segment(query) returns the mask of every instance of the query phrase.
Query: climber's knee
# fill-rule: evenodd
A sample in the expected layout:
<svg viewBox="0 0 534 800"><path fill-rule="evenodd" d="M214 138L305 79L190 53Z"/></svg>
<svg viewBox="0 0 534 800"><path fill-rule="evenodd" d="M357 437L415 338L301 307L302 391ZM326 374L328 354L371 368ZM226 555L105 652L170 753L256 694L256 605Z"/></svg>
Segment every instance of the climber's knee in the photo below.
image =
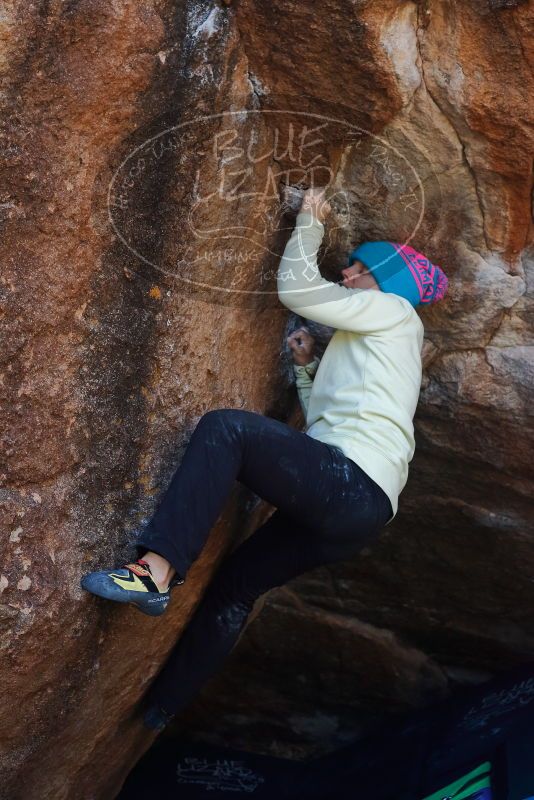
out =
<svg viewBox="0 0 534 800"><path fill-rule="evenodd" d="M213 428L218 428L227 429L235 427L238 422L238 418L241 412L239 409L234 409L225 408L221 409L212 409L203 414L198 423L198 426Z"/></svg>
<svg viewBox="0 0 534 800"><path fill-rule="evenodd" d="M216 427L220 425L222 421L222 417L223 409L213 409L204 413L200 418L197 424L197 427Z"/></svg>
<svg viewBox="0 0 534 800"><path fill-rule="evenodd" d="M245 427L246 421L245 416L247 412L238 409L224 408L222 409L214 409L207 412L201 417L197 426L200 429L211 433L213 432L232 440L240 439Z"/></svg>

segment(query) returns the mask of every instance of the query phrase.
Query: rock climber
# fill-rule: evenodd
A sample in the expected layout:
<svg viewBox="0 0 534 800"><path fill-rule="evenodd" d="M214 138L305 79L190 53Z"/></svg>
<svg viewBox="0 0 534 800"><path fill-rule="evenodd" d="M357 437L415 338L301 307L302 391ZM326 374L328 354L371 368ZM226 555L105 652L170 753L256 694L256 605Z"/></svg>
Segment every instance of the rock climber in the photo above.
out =
<svg viewBox="0 0 534 800"><path fill-rule="evenodd" d="M421 356L424 328L415 308L439 301L447 290L447 278L441 269L411 247L388 242L366 242L352 251L338 283L322 278L316 260L331 207L322 188L307 189L277 271L279 301L302 317L336 329L320 361L314 354L314 340L304 327L290 335L288 343L292 351L297 388L306 423L305 432L255 412L228 408L207 411L195 427L181 462L155 513L136 542L138 559L119 568L93 572L82 577L82 587L93 594L122 603L131 603L145 614L160 616L168 606L171 588L184 583L228 497L236 479L276 508L273 515L223 561L189 624L146 696L144 726L160 731L218 669L242 633L255 601L264 593L313 568L352 557L376 540L381 529L395 517L415 447L413 421L421 384Z"/></svg>

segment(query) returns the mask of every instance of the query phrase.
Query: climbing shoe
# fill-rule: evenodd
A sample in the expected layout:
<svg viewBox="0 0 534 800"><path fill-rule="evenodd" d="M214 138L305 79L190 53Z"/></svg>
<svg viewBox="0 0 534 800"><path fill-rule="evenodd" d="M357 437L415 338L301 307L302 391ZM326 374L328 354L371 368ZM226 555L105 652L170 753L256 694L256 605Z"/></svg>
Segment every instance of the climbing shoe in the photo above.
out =
<svg viewBox="0 0 534 800"><path fill-rule="evenodd" d="M143 613L152 616L160 616L166 611L170 598L170 588L185 581L176 575L167 586L162 588L157 585L152 576L149 564L141 558L134 562L114 570L89 573L82 578L81 585L85 590L100 597L118 602L132 604Z"/></svg>

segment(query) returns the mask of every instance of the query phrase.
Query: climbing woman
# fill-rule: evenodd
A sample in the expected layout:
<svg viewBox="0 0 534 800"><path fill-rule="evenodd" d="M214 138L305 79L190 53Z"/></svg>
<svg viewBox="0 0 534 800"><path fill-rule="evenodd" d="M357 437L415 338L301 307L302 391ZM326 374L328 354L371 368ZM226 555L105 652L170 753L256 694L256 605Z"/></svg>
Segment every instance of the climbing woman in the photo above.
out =
<svg viewBox="0 0 534 800"><path fill-rule="evenodd" d="M208 588L194 616L150 690L146 700L145 726L160 731L219 667L237 641L256 600L267 591L314 567L353 557L376 540L380 530L394 518L414 451L413 418L420 390L423 326L414 307L432 303L444 296L448 282L442 270L410 247L387 242L367 242L352 251L339 283L324 280L317 266L317 256L330 208L323 189L308 189L278 268L277 285L280 302L302 317L336 328L320 362L313 352L313 338L303 329L290 336L297 386L307 425L305 432L257 413L235 409L210 410L202 416L192 434L182 460L155 513L137 543L139 560L116 569L90 573L81 580L84 589L103 598L133 605L146 614L158 616L167 608L171 587L183 583L192 564L198 557L236 479L276 508L271 517L225 559Z"/></svg>

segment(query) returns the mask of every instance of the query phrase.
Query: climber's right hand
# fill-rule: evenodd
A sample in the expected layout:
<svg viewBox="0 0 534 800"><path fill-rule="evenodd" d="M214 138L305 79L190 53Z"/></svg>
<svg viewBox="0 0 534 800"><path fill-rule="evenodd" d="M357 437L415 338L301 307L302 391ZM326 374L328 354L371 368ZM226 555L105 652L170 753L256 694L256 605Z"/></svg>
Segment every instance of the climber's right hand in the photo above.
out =
<svg viewBox="0 0 534 800"><path fill-rule="evenodd" d="M299 366L304 366L311 362L314 358L315 340L306 327L302 326L290 334L287 338L288 345L292 352L293 362Z"/></svg>
<svg viewBox="0 0 534 800"><path fill-rule="evenodd" d="M325 196L325 188L309 188L304 194L301 207L301 211L310 211L319 221L323 223L331 212L332 208Z"/></svg>

